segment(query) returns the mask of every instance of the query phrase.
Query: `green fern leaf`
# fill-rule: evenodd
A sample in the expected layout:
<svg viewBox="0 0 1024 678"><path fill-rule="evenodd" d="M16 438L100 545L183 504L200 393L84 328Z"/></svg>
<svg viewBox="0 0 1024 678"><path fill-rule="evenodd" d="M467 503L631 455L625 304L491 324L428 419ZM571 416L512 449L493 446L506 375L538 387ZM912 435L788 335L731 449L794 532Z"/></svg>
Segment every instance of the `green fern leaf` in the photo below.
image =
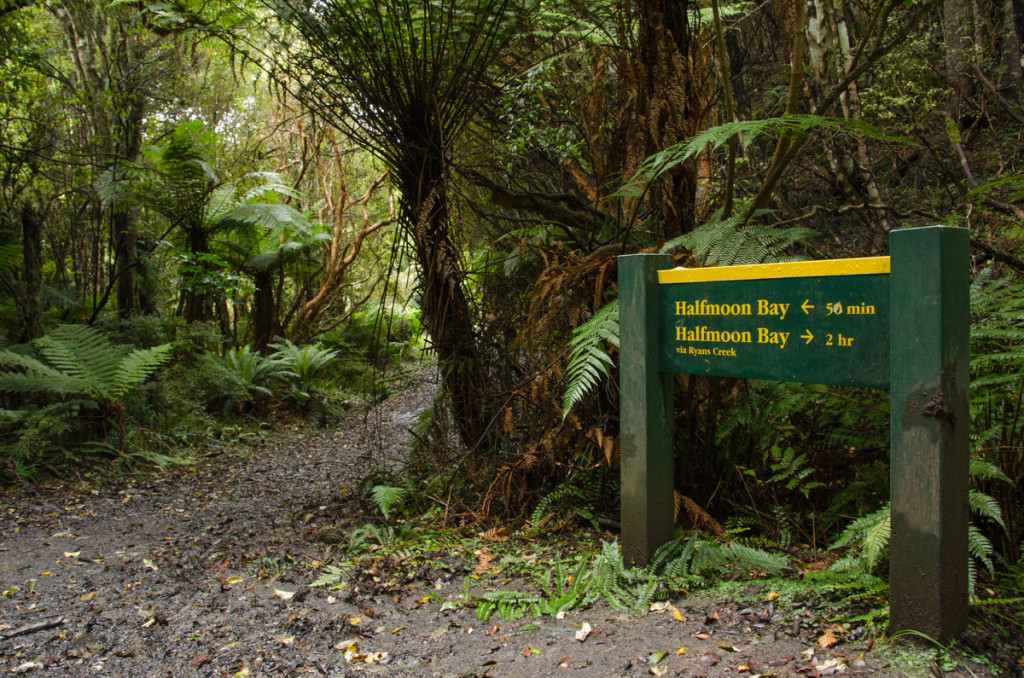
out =
<svg viewBox="0 0 1024 678"><path fill-rule="evenodd" d="M172 344L168 343L148 349L135 350L123 357L118 365L110 387L113 399L118 400L132 387L145 381L161 366L169 360Z"/></svg>
<svg viewBox="0 0 1024 678"><path fill-rule="evenodd" d="M591 318L574 330L572 338L569 343L570 353L569 361L566 371L566 388L563 398L563 419L568 416L569 411L600 383L601 379L607 376L613 363L612 358L600 347L604 341L619 346L619 325L618 300L614 300L603 307Z"/></svg>
<svg viewBox="0 0 1024 678"><path fill-rule="evenodd" d="M392 487L381 485L376 485L371 490L371 498L381 511L386 519L389 519L391 509L402 501L406 493L405 488L399 487Z"/></svg>
<svg viewBox="0 0 1024 678"><path fill-rule="evenodd" d="M88 392L105 399L110 399L112 395L111 390L119 363L119 353L104 335L95 328L79 325L61 325L49 334L34 341L42 354L51 365L69 376L83 379Z"/></svg>

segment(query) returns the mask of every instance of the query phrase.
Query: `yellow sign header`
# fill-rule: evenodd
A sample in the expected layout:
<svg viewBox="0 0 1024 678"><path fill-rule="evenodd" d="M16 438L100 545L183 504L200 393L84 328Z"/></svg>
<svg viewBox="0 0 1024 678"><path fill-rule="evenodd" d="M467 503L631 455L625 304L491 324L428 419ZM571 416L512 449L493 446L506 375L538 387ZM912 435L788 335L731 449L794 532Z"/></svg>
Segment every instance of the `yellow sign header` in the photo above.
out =
<svg viewBox="0 0 1024 678"><path fill-rule="evenodd" d="M890 257L870 257L832 260L793 262L753 265L699 268L677 268L658 271L659 284L787 278L885 274L890 274Z"/></svg>

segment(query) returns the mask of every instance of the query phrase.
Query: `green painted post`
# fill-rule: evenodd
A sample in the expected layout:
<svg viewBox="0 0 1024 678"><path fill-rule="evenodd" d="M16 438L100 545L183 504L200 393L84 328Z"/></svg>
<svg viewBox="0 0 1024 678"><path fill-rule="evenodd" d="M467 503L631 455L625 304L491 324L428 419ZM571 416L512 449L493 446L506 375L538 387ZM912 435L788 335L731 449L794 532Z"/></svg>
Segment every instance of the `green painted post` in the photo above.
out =
<svg viewBox="0 0 1024 678"><path fill-rule="evenodd" d="M620 334L620 437L622 551L626 562L639 565L648 563L655 550L674 536L674 519L672 431L673 408L672 375L659 372L659 331L657 270L671 268L670 255L638 254L619 256L618 263Z"/></svg>
<svg viewBox="0 0 1024 678"><path fill-rule="evenodd" d="M894 231L891 235L891 484L890 631L913 629L941 641L957 636L965 628L968 614L967 549L968 522L969 338L969 236L965 229L938 226Z"/></svg>

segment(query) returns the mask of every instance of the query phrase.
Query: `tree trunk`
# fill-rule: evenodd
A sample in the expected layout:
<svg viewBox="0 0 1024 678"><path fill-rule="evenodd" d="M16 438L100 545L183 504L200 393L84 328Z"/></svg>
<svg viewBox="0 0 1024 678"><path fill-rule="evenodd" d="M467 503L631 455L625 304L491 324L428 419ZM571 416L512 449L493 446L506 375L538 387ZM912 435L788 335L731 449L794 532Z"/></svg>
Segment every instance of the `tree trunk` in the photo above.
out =
<svg viewBox="0 0 1024 678"><path fill-rule="evenodd" d="M415 150L419 144L407 144L412 151L408 156L399 182L410 214L405 215L407 224L412 230L415 251L420 269L421 306L428 331L439 360L444 386L449 395L454 420L462 441L469 448L475 448L485 435L488 427L487 382L484 366L479 357L470 303L466 293L459 255L451 235L443 160Z"/></svg>
<svg viewBox="0 0 1024 678"><path fill-rule="evenodd" d="M253 331L253 350L261 353L265 351L270 343L279 332L276 299L275 300L273 270L253 272L253 279L255 287L253 306L253 312L251 320Z"/></svg>
<svg viewBox="0 0 1024 678"><path fill-rule="evenodd" d="M1024 78L1024 53L1022 49L1022 39L1024 39L1024 0L1003 0L1003 21L1001 41L1001 65L998 83L1000 93L1012 101L1016 99L1021 90L1021 84Z"/></svg>
<svg viewBox="0 0 1024 678"><path fill-rule="evenodd" d="M22 239L23 265L22 272L24 287L24 297L21 304L19 342L25 343L42 335L42 303L41 299L42 277L42 229L43 221L41 216L33 205L25 203L20 212Z"/></svg>
<svg viewBox="0 0 1024 678"><path fill-rule="evenodd" d="M974 82L970 74L973 61L972 46L973 31L971 6L969 0L943 0L943 32L946 51L946 75L953 89L950 101L950 112L954 119L959 121L962 114L961 110L963 102L970 101L974 95Z"/></svg>
<svg viewBox="0 0 1024 678"><path fill-rule="evenodd" d="M635 5L639 27L635 62L623 72L630 75L629 89L636 88L636 98L630 107L630 140L627 147L626 170L630 173L646 157L693 135L706 127L709 108L711 75L708 48L699 49L692 39L688 14L693 10L688 0L638 0ZM651 185L651 196L665 219L662 236L670 238L692 230L703 216L698 197L698 159L694 158L670 173L667 181Z"/></svg>

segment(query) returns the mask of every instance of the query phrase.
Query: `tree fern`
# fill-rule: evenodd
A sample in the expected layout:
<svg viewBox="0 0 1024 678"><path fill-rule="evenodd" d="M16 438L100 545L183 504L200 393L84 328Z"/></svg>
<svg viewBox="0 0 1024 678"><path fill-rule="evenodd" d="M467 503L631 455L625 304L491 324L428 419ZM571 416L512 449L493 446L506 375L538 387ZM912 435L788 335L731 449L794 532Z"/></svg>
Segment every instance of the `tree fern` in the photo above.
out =
<svg viewBox="0 0 1024 678"><path fill-rule="evenodd" d="M111 344L105 335L94 328L77 325L65 325L57 328L47 335L32 342L49 365L33 358L6 350L0 351L0 367L9 368L0 373L0 390L19 393L49 393L55 395L75 393L104 402L117 402L132 387L148 379L169 357L171 345L167 344L148 349L137 349L127 353Z"/></svg>
<svg viewBox="0 0 1024 678"><path fill-rule="evenodd" d="M613 361L603 347L605 342L617 347L619 343L619 323L618 300L616 299L603 306L594 316L573 331L573 336L569 343L570 352L569 361L566 371L566 389L563 398L563 419L567 416L572 407L583 399L606 376Z"/></svg>

